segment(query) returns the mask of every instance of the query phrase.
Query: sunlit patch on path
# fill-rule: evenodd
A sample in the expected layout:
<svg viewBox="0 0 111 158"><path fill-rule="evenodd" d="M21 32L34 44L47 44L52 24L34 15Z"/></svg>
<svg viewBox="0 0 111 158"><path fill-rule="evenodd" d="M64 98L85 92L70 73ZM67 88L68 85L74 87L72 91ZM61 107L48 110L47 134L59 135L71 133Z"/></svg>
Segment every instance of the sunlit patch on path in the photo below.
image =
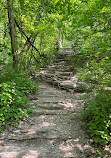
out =
<svg viewBox="0 0 111 158"><path fill-rule="evenodd" d="M18 154L17 152L2 152L1 154L0 152L0 157L3 158L16 158Z"/></svg>
<svg viewBox="0 0 111 158"><path fill-rule="evenodd" d="M39 152L32 150L33 151L29 151L29 153L28 153L21 158L39 158Z"/></svg>

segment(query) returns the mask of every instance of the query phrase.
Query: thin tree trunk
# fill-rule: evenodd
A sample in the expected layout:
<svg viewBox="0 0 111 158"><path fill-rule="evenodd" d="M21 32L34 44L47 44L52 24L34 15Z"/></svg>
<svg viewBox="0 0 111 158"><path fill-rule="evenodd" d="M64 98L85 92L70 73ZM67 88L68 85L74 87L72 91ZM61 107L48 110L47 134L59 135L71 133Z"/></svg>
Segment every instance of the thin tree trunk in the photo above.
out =
<svg viewBox="0 0 111 158"><path fill-rule="evenodd" d="M11 45L13 60L13 67L17 67L18 65L19 59L18 61L18 57L17 50L18 52L17 47L17 38L16 34L15 23L13 9L13 0L7 0L8 9L8 13L9 25L10 34L11 40Z"/></svg>
<svg viewBox="0 0 111 158"><path fill-rule="evenodd" d="M5 63L6 57L6 50L5 45L6 33L7 29L6 31L6 21L4 24L4 29L3 42L4 51L3 56L3 60Z"/></svg>

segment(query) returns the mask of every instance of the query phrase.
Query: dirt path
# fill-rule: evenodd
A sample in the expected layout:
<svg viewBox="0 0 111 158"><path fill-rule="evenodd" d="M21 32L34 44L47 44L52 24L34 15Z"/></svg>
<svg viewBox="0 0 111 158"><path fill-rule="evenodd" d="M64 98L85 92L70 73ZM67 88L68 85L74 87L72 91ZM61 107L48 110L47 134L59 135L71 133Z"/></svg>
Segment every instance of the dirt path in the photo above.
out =
<svg viewBox="0 0 111 158"><path fill-rule="evenodd" d="M26 121L24 121L17 127L11 132L8 133L7 140L4 147L0 147L0 158L59 158L66 157L66 158L70 157L81 158L85 158L89 157L91 158L95 157L94 152L94 150L89 143L89 139L87 135L80 124L81 122L80 115L79 111L80 112L83 107L83 104L81 99L80 101L80 96L85 94L81 94L75 93L77 94L71 95L70 93L60 90L57 89L45 83L41 83L39 87L39 89L38 100L32 100L32 105L36 108L31 118L30 118Z"/></svg>
<svg viewBox="0 0 111 158"><path fill-rule="evenodd" d="M80 85L78 91L77 84L73 87L69 86L70 93L64 90L55 87L52 85L57 85L58 87L65 88L65 87L61 87L60 83L72 83L69 85L73 85L72 80L74 84L77 83L77 79L73 76L72 72L68 71L69 67L68 64L60 59L60 61L50 66L45 70L45 69L41 71L41 75L46 81L51 83L51 85L43 81L40 82L38 94L35 97L30 104L35 108L31 117L26 120L21 122L19 126L12 129L10 126L10 131L5 131L1 136L1 140L5 140L4 146L0 146L0 158L65 158L97 158L94 147L91 145L91 141L88 135L81 124L81 120L80 113L83 108L84 104L81 98L86 93L79 93ZM65 90L68 90L68 85ZM66 72L67 69L67 74ZM82 90L83 92L83 87Z"/></svg>

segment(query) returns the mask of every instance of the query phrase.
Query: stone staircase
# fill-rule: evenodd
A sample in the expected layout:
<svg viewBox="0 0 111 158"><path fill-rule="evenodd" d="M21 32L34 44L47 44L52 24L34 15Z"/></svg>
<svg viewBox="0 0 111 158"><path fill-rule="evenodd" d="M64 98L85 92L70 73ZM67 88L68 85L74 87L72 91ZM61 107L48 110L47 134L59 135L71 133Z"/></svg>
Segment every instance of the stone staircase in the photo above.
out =
<svg viewBox="0 0 111 158"><path fill-rule="evenodd" d="M40 72L40 75L41 79L53 85L58 87L59 88L67 90L71 92L71 93L76 92L87 92L91 91L94 87L94 85L89 83L81 82L80 82L73 71L73 69L71 65L69 59L68 61L67 57L71 59L72 56L74 55L71 48L69 47L64 47L66 48L62 48L61 53L59 57L54 64L50 65L46 68L42 68Z"/></svg>
<svg viewBox="0 0 111 158"><path fill-rule="evenodd" d="M80 114L84 106L84 101L80 98L86 95L83 93L79 93L71 94L46 83L47 82L40 82L39 85L38 93L33 96L32 101L28 104L34 108L31 116L27 119L23 120L16 126L7 126L6 130L0 135L0 140L2 140L3 146L0 146L0 158L97 158L96 149L91 142L89 137L85 130L85 127L81 125L82 121L81 120Z"/></svg>
<svg viewBox="0 0 111 158"><path fill-rule="evenodd" d="M69 55L73 54L72 48L70 47L63 47L65 48L61 48L62 55L67 56L71 56Z"/></svg>
<svg viewBox="0 0 111 158"><path fill-rule="evenodd" d="M0 140L3 145L0 146L0 158L97 158L97 153L96 152L97 148L95 147L92 139L91 139L86 131L86 128L83 124L82 126L81 113L84 107L84 102L83 98L86 98L86 93L77 93L71 94L74 92L82 92L86 89L86 85L84 89L79 89L79 85L85 85L85 83L79 82L77 78L74 74L68 60L66 60L66 56L71 56L72 51L68 51L70 48L63 48L63 52L59 58L54 64L47 67L41 70L40 75L42 79L39 85L37 94L31 94L30 99L32 101L27 103L27 107L28 105L30 111L30 106L33 107L32 114L29 118L23 119L17 126L13 125L7 126L4 132L0 134ZM65 89L71 92L71 93L62 90L60 89ZM105 154L101 154L103 158L107 158L103 156ZM50 85L45 82L52 83ZM55 87L51 85L55 85Z"/></svg>

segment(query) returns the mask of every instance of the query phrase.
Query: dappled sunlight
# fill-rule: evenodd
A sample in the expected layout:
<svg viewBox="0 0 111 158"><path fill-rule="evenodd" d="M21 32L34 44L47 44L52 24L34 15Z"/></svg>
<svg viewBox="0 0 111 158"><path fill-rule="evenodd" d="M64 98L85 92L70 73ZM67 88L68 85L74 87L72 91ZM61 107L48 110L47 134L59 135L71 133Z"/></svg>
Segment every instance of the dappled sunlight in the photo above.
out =
<svg viewBox="0 0 111 158"><path fill-rule="evenodd" d="M70 80L64 80L66 81L62 81L62 83L72 83L72 81Z"/></svg>
<svg viewBox="0 0 111 158"><path fill-rule="evenodd" d="M61 144L60 144L59 148L63 153L64 151L64 157L75 157L76 156L73 152L74 146L72 142L72 140L67 140L67 141Z"/></svg>
<svg viewBox="0 0 111 158"><path fill-rule="evenodd" d="M64 157L76 157L77 155L76 156L77 152L81 151L79 152L82 153L80 152L84 153L87 149L93 154L95 154L90 145L88 144L83 145L79 143L77 143L81 140L78 138L74 139L68 139L65 143L64 141L61 145L60 143L59 149L64 153Z"/></svg>
<svg viewBox="0 0 111 158"><path fill-rule="evenodd" d="M45 116L44 115L40 115L40 117L39 117L42 122L39 126L40 126L40 128L52 126L55 126L57 124L46 122L45 121ZM53 117L52 118L53 120Z"/></svg>
<svg viewBox="0 0 111 158"><path fill-rule="evenodd" d="M33 129L29 129L27 133L28 135L35 134L36 134L36 131Z"/></svg>
<svg viewBox="0 0 111 158"><path fill-rule="evenodd" d="M52 144L56 141L54 139L52 140L47 141L50 143L48 144Z"/></svg>
<svg viewBox="0 0 111 158"><path fill-rule="evenodd" d="M82 152L87 149L90 149L92 147L90 145L86 144L83 146L80 144L76 144L75 147L76 147Z"/></svg>
<svg viewBox="0 0 111 158"><path fill-rule="evenodd" d="M110 146L106 146L104 150L110 153L111 155L111 144Z"/></svg>
<svg viewBox="0 0 111 158"><path fill-rule="evenodd" d="M81 151L85 150L84 149L81 144L77 144L76 147Z"/></svg>
<svg viewBox="0 0 111 158"><path fill-rule="evenodd" d="M39 119L40 118L43 122L45 118L45 116L44 115L40 115Z"/></svg>
<svg viewBox="0 0 111 158"><path fill-rule="evenodd" d="M40 124L39 125L40 128L52 126L55 126L56 124L48 122L45 121L45 117L46 119L45 115L40 115L39 119L43 122ZM53 118L52 116L51 121Z"/></svg>
<svg viewBox="0 0 111 158"><path fill-rule="evenodd" d="M62 144L61 144L59 148L61 150L65 152L72 151L73 149L71 145L67 144L66 145Z"/></svg>
<svg viewBox="0 0 111 158"><path fill-rule="evenodd" d="M6 147L4 143L5 149L5 151L7 151L11 149L12 148L14 147L10 145L6 145Z"/></svg>
<svg viewBox="0 0 111 158"><path fill-rule="evenodd" d="M68 158L67 157L73 158L77 156L76 154L69 152L67 153L66 154L65 152L64 157Z"/></svg>
<svg viewBox="0 0 111 158"><path fill-rule="evenodd" d="M79 142L79 138L75 138L77 139L74 139L74 142Z"/></svg>
<svg viewBox="0 0 111 158"><path fill-rule="evenodd" d="M52 126L55 126L57 124L46 122L42 122L44 123L40 124L40 128Z"/></svg>
<svg viewBox="0 0 111 158"><path fill-rule="evenodd" d="M39 72L42 74L46 74L46 71L43 70Z"/></svg>
<svg viewBox="0 0 111 158"><path fill-rule="evenodd" d="M71 79L71 81L77 81L79 79L75 76L73 76L69 79Z"/></svg>
<svg viewBox="0 0 111 158"><path fill-rule="evenodd" d="M28 153L21 158L39 158L39 152L38 152L34 150L30 150L32 151L28 151L30 152Z"/></svg>
<svg viewBox="0 0 111 158"><path fill-rule="evenodd" d="M4 152L0 153L0 158L17 158L18 154L18 152ZM25 158L25 157L24 156L24 158Z"/></svg>
<svg viewBox="0 0 111 158"><path fill-rule="evenodd" d="M64 102L66 101L62 102L58 103L58 104L63 106L67 109L72 109L76 107L76 104L75 104L68 102Z"/></svg>

